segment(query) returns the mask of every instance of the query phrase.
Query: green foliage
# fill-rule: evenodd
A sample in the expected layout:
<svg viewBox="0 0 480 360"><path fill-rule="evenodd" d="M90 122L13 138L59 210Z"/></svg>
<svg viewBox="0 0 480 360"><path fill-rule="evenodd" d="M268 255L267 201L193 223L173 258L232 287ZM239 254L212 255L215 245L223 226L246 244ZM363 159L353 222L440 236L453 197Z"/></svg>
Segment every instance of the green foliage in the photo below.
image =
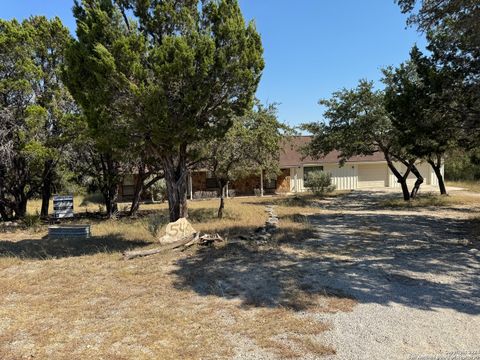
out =
<svg viewBox="0 0 480 360"><path fill-rule="evenodd" d="M480 43L479 39L480 29L480 7L477 0L397 0L402 12L411 14L408 24L416 25L420 31L425 32L428 40L428 48L436 65L444 71L449 72L452 80L450 87L450 99L449 103L453 102L461 120L462 137L460 145L467 149L480 148Z"/></svg>
<svg viewBox="0 0 480 360"><path fill-rule="evenodd" d="M99 192L95 192L93 193L89 193L84 196L80 205L81 206L87 206L90 204L96 204L100 205L103 204L104 199L103 198L103 194Z"/></svg>
<svg viewBox="0 0 480 360"><path fill-rule="evenodd" d="M0 159L0 214L3 218L24 216L27 202L31 197L52 186L52 180L55 176L56 165L70 142L65 129L67 115L73 111L74 106L68 93L59 80L60 69L62 65L64 48L70 37L68 29L64 27L58 18L49 20L41 16L35 16L21 22L0 20Z"/></svg>
<svg viewBox="0 0 480 360"><path fill-rule="evenodd" d="M327 154L333 150L338 150L340 154L339 160L341 165L351 157L357 155L369 155L384 149L395 149L399 152L397 141L391 120L384 106L384 94L380 91L374 90L372 82L361 80L355 89L343 89L334 93L330 99L322 99L318 103L326 108L324 117L329 121L328 125L324 123L315 123L305 124L301 127L314 135L311 143L304 150L306 154L318 158Z"/></svg>
<svg viewBox="0 0 480 360"><path fill-rule="evenodd" d="M152 194L153 200L158 201L164 202L167 198L167 191L166 184L164 179L161 179L156 182L149 188L149 192Z"/></svg>
<svg viewBox="0 0 480 360"><path fill-rule="evenodd" d="M446 156L445 163L445 179L451 181L463 181L480 180L480 162L475 161L476 157L460 149L456 149L448 152Z"/></svg>
<svg viewBox="0 0 480 360"><path fill-rule="evenodd" d="M324 117L330 123L313 123L301 125L303 129L313 134L313 139L302 151L306 154L318 159L334 150L340 151L339 162L342 167L349 158L358 155L370 155L376 152L382 152L389 168L402 186L403 198L408 201L410 195L406 181L409 172L414 170L415 157L408 153L399 140L398 130L393 126L391 116L385 107L385 93L374 89L372 82L361 80L355 89L343 89L334 93L330 99L319 100L320 104L326 107ZM410 170L403 172L398 170L395 162L400 162Z"/></svg>
<svg viewBox="0 0 480 360"><path fill-rule="evenodd" d="M410 54L410 61L395 69L384 69L384 81L387 86L385 92L385 105L391 116L393 124L398 131L397 135L400 143L409 153L421 158L432 159L436 157L443 157L446 151L456 146L459 135L460 124L459 111L456 107L455 101L451 93L453 80L447 70L437 68L431 59L425 57L415 45Z"/></svg>
<svg viewBox="0 0 480 360"><path fill-rule="evenodd" d="M279 155L285 140L293 131L287 126L279 122L276 115L277 111L275 104L267 107L257 104L257 107L241 117L234 117L232 126L223 138L216 139L208 143L205 147L205 155L208 160L204 163L220 182L223 187L227 182L247 177L261 169L268 175L276 175L279 171Z"/></svg>
<svg viewBox="0 0 480 360"><path fill-rule="evenodd" d="M160 214L152 214L147 217L146 223L147 229L154 238L158 238L160 229L166 224L168 223L168 221L165 216L164 216Z"/></svg>
<svg viewBox="0 0 480 360"><path fill-rule="evenodd" d="M128 147L128 154L135 154L135 150L145 150L154 155L163 166L168 190L171 221L186 214L186 177L188 162L197 158L198 143L223 136L231 125L233 115L242 115L251 105L264 66L261 41L253 23L245 24L237 0L202 1L196 0L181 2L174 0L125 0L114 2L107 0L84 0L75 4L74 13L77 23L77 40L72 42L67 55L66 81L73 95L84 110L98 147L104 151ZM134 14L133 20L125 14Z"/></svg>
<svg viewBox="0 0 480 360"><path fill-rule="evenodd" d="M41 224L41 220L38 212L35 214L27 214L23 217L22 222L26 228L30 229L36 232L37 231L39 230Z"/></svg>
<svg viewBox="0 0 480 360"><path fill-rule="evenodd" d="M313 171L309 173L305 182L305 186L317 196L322 196L335 190L335 185L332 185L331 174L327 173L323 171Z"/></svg>

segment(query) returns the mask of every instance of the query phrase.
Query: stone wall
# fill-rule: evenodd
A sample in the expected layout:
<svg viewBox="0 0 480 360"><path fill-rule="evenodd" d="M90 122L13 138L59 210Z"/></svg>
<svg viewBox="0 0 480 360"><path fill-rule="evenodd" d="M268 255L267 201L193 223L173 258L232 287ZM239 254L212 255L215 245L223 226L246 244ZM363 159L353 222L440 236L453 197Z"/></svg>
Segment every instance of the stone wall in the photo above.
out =
<svg viewBox="0 0 480 360"><path fill-rule="evenodd" d="M275 190L279 193L285 193L290 192L290 169L282 169L280 174L277 178L277 190Z"/></svg>
<svg viewBox="0 0 480 360"><path fill-rule="evenodd" d="M230 184L229 189L234 189L237 196L238 195L254 195L254 190L255 188L260 189L260 176L253 175L243 179L235 181Z"/></svg>

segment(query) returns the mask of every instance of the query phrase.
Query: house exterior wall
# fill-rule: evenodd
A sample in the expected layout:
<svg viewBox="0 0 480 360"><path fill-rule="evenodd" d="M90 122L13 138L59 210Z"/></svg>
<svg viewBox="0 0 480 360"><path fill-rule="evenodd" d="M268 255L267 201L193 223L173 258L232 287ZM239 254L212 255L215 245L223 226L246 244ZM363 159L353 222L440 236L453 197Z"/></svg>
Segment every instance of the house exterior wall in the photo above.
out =
<svg viewBox="0 0 480 360"><path fill-rule="evenodd" d="M438 181L435 174L433 170L429 164L425 162L420 162L422 163L417 164L417 168L422 176L424 177L424 182L423 184L427 185L438 186ZM389 187L397 188L401 187L397 180L394 174L393 174L389 168L388 172L389 176ZM411 172L407 178L407 183L409 186L413 186L417 178ZM406 168L403 164L399 163L395 163L396 168L399 169L402 174L405 172ZM442 175L444 170L442 165Z"/></svg>
<svg viewBox="0 0 480 360"><path fill-rule="evenodd" d="M336 187L337 190L350 190L364 188L392 187L395 188L400 187L395 177L388 167L385 161L381 162L367 163L346 163L342 168L337 164L323 164L324 170L332 175L332 182ZM303 192L308 190L304 183L304 167L308 167L309 165L298 167L294 167L290 168L290 192ZM424 178L424 184L436 186L438 182L431 166L427 163L418 163L417 167ZM407 179L407 183L411 186L416 182L416 176L410 173ZM406 168L399 162L394 165L403 173ZM318 164L310 166L320 166ZM442 173L444 171L442 166Z"/></svg>
<svg viewBox="0 0 480 360"><path fill-rule="evenodd" d="M358 186L357 166L354 164L350 164L346 163L343 167L339 167L338 164L326 164L324 167L324 171L329 172L332 176L332 182L338 190L345 190L356 189Z"/></svg>
<svg viewBox="0 0 480 360"><path fill-rule="evenodd" d="M207 172L205 171L199 171L195 172L192 172L190 176L191 176L191 180L192 188L193 193L197 191L206 191L207 189L206 181L207 177Z"/></svg>
<svg viewBox="0 0 480 360"><path fill-rule="evenodd" d="M254 195L256 189L260 189L261 183L260 175L252 175L242 179L236 180L229 183L228 188L230 190L235 190L235 195ZM201 171L194 171L190 174L191 180L191 191L189 186L189 196L194 194L198 191L219 191L215 183L215 187L208 186L209 182L207 180L209 172L200 170ZM277 192L277 188L273 188L271 189L267 187L267 179L264 179L264 192L265 194ZM285 182L280 175L277 179L274 179L273 187L275 185L285 187ZM286 190L281 189L280 191L288 192L290 190Z"/></svg>
<svg viewBox="0 0 480 360"><path fill-rule="evenodd" d="M236 195L254 195L254 189L260 189L260 176L254 175L252 175L244 179L234 181L229 185L229 189L231 189L235 190Z"/></svg>
<svg viewBox="0 0 480 360"><path fill-rule="evenodd" d="M280 174L277 178L277 183L276 187L278 193L287 193L291 191L290 188L290 180L291 178L290 173L290 169L282 169Z"/></svg>
<svg viewBox="0 0 480 360"><path fill-rule="evenodd" d="M282 169L276 179L271 184L272 188L267 188L267 180L264 179L264 194L304 192L308 190L304 183L304 168L311 167L323 167L323 171L330 173L332 177L332 182L338 190L352 190L360 188L377 187L385 187L400 188L397 180L384 161L376 161L372 162L348 162L342 167L335 163L304 165ZM235 190L236 195L255 195L255 189L260 189L261 185L260 175L252 175L244 179L229 183L229 190ZM218 191L217 188L208 187L208 173L204 171L195 171L190 174L188 196L192 196L198 191ZM136 179L136 175L125 176L123 183L119 185L119 201L132 201L133 189ZM423 162L416 165L418 169L424 178L424 185L439 186L435 173L428 163ZM415 183L416 177L411 173L407 181L410 187ZM406 168L400 162L394 165L403 173ZM444 170L442 165L442 175Z"/></svg>

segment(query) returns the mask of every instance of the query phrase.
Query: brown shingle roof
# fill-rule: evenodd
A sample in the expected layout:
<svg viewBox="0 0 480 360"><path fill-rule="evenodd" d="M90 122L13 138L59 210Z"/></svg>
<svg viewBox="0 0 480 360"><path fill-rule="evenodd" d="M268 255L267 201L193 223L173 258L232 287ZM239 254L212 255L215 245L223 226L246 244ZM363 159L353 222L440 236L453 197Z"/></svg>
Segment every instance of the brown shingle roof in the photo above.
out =
<svg viewBox="0 0 480 360"><path fill-rule="evenodd" d="M285 143L283 151L280 154L280 168L299 166L305 164L339 163L338 157L340 153L337 151L332 151L325 156L319 159L313 159L310 157L303 158L303 154L301 153L300 148L308 144L312 138L311 136L295 136ZM378 152L368 156L354 156L349 159L348 162L361 162L380 161L384 161L383 153Z"/></svg>

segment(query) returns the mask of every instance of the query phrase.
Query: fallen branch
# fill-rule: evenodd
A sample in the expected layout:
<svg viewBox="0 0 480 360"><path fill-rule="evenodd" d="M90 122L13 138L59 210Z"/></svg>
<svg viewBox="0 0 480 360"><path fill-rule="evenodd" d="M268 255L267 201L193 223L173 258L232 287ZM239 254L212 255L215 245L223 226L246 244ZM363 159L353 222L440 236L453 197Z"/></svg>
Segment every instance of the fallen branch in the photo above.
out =
<svg viewBox="0 0 480 360"><path fill-rule="evenodd" d="M181 252L192 246L196 244L206 246L216 242L222 242L225 240L218 234L212 235L206 234L200 237L200 233L196 233L189 236L185 237L180 240L167 245L162 246L157 248L147 250L127 251L123 253L124 259L125 260L135 259L134 258L147 256L181 248Z"/></svg>
<svg viewBox="0 0 480 360"><path fill-rule="evenodd" d="M206 234L202 236L199 236L199 233L192 241L184 245L181 251L183 251L192 246L196 244L206 246L210 245L215 242L222 242L225 240L218 234L212 235Z"/></svg>
<svg viewBox="0 0 480 360"><path fill-rule="evenodd" d="M134 258L147 256L156 254L171 250L173 250L183 246L195 240L199 236L198 232L189 236L183 238L178 241L174 242L173 243L156 248L147 250L127 251L123 253L124 259L129 260Z"/></svg>
<svg viewBox="0 0 480 360"><path fill-rule="evenodd" d="M199 243L203 245L208 245L215 242L223 242L225 241L218 233L214 235L205 234L199 238Z"/></svg>

